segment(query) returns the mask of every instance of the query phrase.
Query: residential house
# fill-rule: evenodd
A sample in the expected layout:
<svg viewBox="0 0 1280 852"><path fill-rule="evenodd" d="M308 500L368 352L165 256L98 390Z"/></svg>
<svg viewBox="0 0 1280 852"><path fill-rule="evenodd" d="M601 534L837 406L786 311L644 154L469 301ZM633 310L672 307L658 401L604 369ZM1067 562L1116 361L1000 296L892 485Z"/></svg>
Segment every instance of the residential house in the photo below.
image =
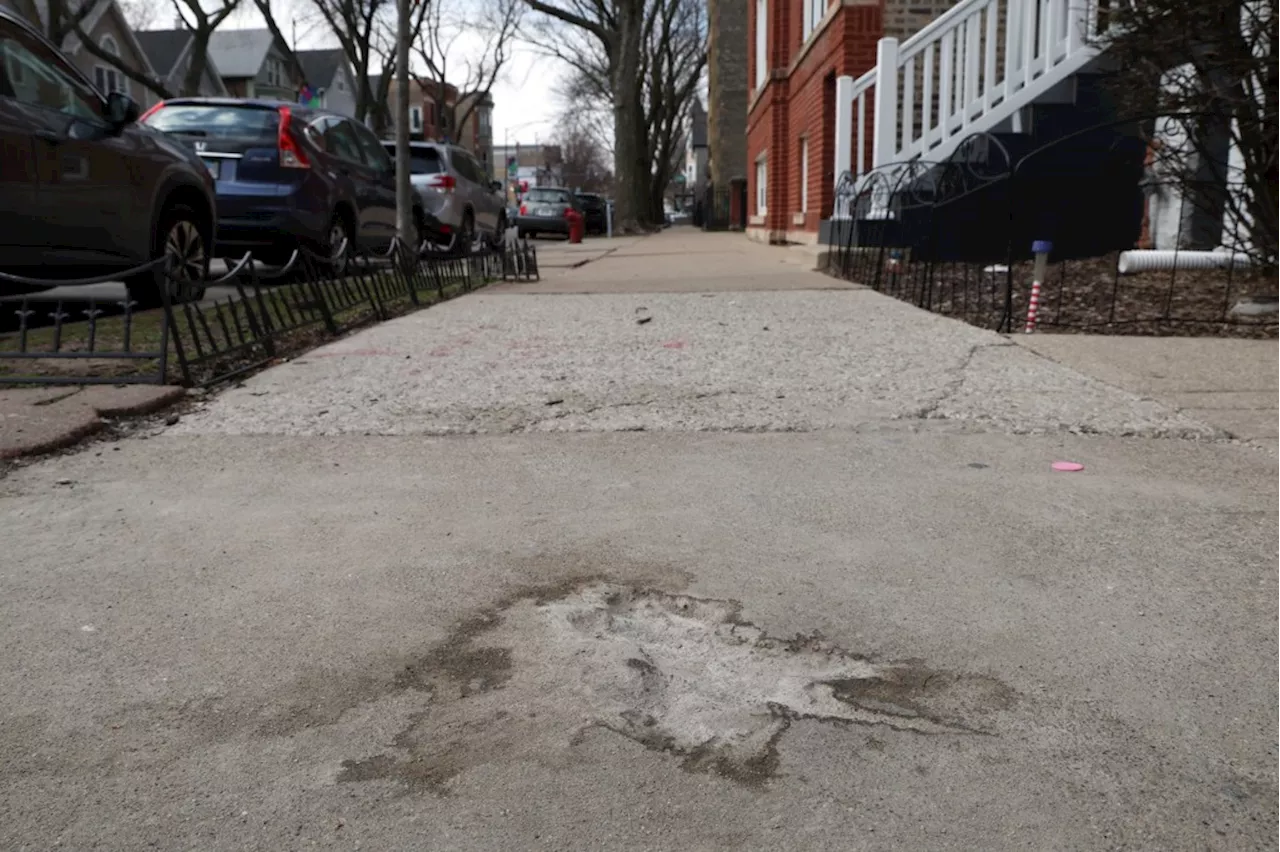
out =
<svg viewBox="0 0 1280 852"><path fill-rule="evenodd" d="M145 52L136 38L116 0L87 0L95 4L81 22L81 28L101 50L120 58L122 63L148 77L156 76ZM120 92L129 96L146 108L160 99L152 90L127 76L119 68L91 53L75 33L68 33L59 46L71 60L103 93ZM49 14L48 0L0 0L0 4L21 15L47 33ZM70 0L70 7L80 8L74 0Z"/></svg>
<svg viewBox="0 0 1280 852"><path fill-rule="evenodd" d="M701 198L706 188L709 179L708 166L709 152L708 148L707 115L699 98L695 98L691 106L687 136L685 163L685 186L688 191L695 193L697 198Z"/></svg>
<svg viewBox="0 0 1280 852"><path fill-rule="evenodd" d="M474 154L488 172L495 166L492 132L492 115L494 104L490 94L476 92L461 94L452 84L438 85L425 84L421 81L411 81L409 114L410 136L414 140L447 142L459 145ZM397 103L397 85L393 80L388 88L388 94L382 117L386 126L393 127L391 106ZM462 128L449 127L450 116L462 119ZM380 78L370 77L370 85L376 90ZM370 124L375 123L371 115Z"/></svg>
<svg viewBox="0 0 1280 852"><path fill-rule="evenodd" d="M268 29L216 30L210 38L208 54L217 65L227 92L234 97L272 99L292 102L297 100L303 84L302 70L286 60L287 53Z"/></svg>
<svg viewBox="0 0 1280 852"><path fill-rule="evenodd" d="M356 83L354 73L342 50L335 48L303 51L297 51L296 55L311 95L310 103L346 116L354 117L356 110Z"/></svg>
<svg viewBox="0 0 1280 852"><path fill-rule="evenodd" d="M180 95L192 61L193 36L190 30L181 28L168 30L139 31L135 34L159 80L173 95ZM220 75L220 70L212 56L208 56L195 94L199 96L224 96L228 94Z"/></svg>

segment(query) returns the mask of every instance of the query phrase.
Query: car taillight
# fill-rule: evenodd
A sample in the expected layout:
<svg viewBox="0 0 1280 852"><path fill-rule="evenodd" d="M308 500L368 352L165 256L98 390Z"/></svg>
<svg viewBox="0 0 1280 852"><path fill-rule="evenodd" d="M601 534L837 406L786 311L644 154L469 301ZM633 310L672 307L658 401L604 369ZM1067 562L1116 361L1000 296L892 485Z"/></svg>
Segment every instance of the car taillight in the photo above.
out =
<svg viewBox="0 0 1280 852"><path fill-rule="evenodd" d="M519 214L523 216L527 214L527 206L522 204L519 209Z"/></svg>
<svg viewBox="0 0 1280 852"><path fill-rule="evenodd" d="M432 176L429 186L447 192L452 192L456 186L456 180L452 175L444 174Z"/></svg>
<svg viewBox="0 0 1280 852"><path fill-rule="evenodd" d="M278 134L279 166L286 168L308 169L311 167L308 159L303 152L291 132L291 110L287 107L279 107L279 129Z"/></svg>
<svg viewBox="0 0 1280 852"><path fill-rule="evenodd" d="M144 112L139 118L139 123L145 123L146 119L148 118L165 106L165 101L160 101Z"/></svg>

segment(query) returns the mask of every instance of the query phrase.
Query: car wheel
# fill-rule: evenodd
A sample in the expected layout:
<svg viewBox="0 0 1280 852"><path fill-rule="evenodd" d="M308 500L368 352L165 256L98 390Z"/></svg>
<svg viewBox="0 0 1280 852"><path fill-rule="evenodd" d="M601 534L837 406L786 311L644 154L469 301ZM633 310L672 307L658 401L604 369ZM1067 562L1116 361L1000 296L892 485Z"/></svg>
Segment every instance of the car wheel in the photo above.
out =
<svg viewBox="0 0 1280 852"><path fill-rule="evenodd" d="M144 274L126 284L130 298L145 309L164 305L163 293L167 290L171 304L198 301L204 297L210 260L206 235L201 228L201 221L193 209L185 205L175 205L161 217L152 259L164 258L165 262L152 271Z"/></svg>
<svg viewBox="0 0 1280 852"><path fill-rule="evenodd" d="M465 256L471 254L475 240L475 228L473 215L468 211L464 216L461 224L455 235L455 240L452 253L458 256Z"/></svg>
<svg viewBox="0 0 1280 852"><path fill-rule="evenodd" d="M505 216L500 216L495 229L489 242L490 247L496 251L501 251L505 242L505 235L507 228L507 222Z"/></svg>
<svg viewBox="0 0 1280 852"><path fill-rule="evenodd" d="M353 250L351 229L346 217L339 213L335 213L326 232L326 242L324 246L324 255L327 267L332 274L344 275L349 266Z"/></svg>

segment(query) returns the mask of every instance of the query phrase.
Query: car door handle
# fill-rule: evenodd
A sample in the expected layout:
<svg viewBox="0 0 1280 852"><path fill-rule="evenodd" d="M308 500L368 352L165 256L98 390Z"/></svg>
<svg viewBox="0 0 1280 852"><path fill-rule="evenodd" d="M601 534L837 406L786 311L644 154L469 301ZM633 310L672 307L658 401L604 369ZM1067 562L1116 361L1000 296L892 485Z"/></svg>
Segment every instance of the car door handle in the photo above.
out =
<svg viewBox="0 0 1280 852"><path fill-rule="evenodd" d="M47 130L36 131L36 137L52 145L58 145L63 141L63 137L55 132Z"/></svg>

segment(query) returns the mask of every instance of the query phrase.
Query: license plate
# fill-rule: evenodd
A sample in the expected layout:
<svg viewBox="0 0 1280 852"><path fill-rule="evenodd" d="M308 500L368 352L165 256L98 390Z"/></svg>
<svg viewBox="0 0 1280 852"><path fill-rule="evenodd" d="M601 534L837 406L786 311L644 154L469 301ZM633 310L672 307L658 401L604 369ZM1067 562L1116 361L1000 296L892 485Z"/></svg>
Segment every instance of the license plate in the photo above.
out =
<svg viewBox="0 0 1280 852"><path fill-rule="evenodd" d="M220 171L221 161L219 160L205 158L203 161L211 176L216 180L220 178Z"/></svg>
<svg viewBox="0 0 1280 852"><path fill-rule="evenodd" d="M552 213L550 208L540 208L536 211L536 215L540 217L550 217Z"/></svg>

